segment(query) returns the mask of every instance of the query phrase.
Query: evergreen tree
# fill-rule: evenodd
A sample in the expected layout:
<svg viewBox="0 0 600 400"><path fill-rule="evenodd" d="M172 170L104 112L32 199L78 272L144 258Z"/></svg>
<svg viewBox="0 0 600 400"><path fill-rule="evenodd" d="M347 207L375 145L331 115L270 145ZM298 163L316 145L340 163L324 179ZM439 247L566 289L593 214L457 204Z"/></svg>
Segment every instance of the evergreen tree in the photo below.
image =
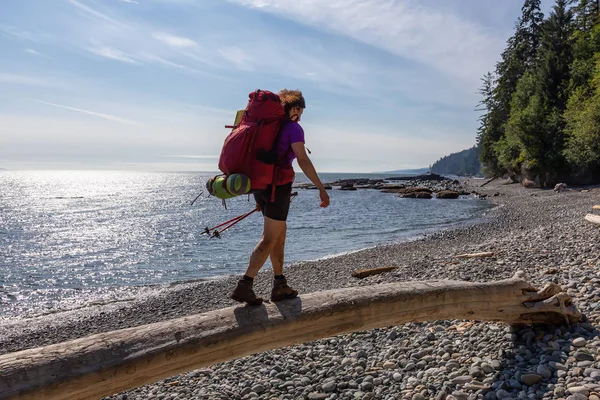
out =
<svg viewBox="0 0 600 400"><path fill-rule="evenodd" d="M499 110L497 104L495 93L495 87L496 83L493 75L488 72L482 79L483 83L479 93L483 96L478 106L482 106L475 111L485 111L479 118L480 124L477 135L477 146L481 154L481 159L485 164L485 171L486 175L496 175L500 170L497 163L497 158L494 152L494 143L502 136L496 130L504 123L499 117Z"/></svg>
<svg viewBox="0 0 600 400"><path fill-rule="evenodd" d="M493 81L490 73L484 77L484 86L481 91L484 97L483 103L488 111L481 120L482 124L480 128L478 142L481 147L481 160L484 164L487 172L493 175L503 172L498 162L498 155L495 144L503 139L506 125L510 115L511 98L517 87L518 82L528 69L532 68L535 63L535 57L539 47L541 28L543 21L543 14L540 9L540 0L525 0L522 10L522 14L515 27L515 34L508 40L507 47L502 54L502 59L496 66L497 81ZM489 99L492 87L493 101Z"/></svg>
<svg viewBox="0 0 600 400"><path fill-rule="evenodd" d="M600 0L557 0L549 17L545 21L539 9L540 0L525 0L514 34L509 40L494 73L484 76L481 90L483 111L477 137L477 142L486 175L508 173L514 177L538 178L543 187L552 185L557 177L569 173L575 182L600 180ZM440 166L452 164L452 168L463 168L456 158L441 161Z"/></svg>
<svg viewBox="0 0 600 400"><path fill-rule="evenodd" d="M542 32L535 67L522 78L512 99L510 116L505 139L497 144L503 167L516 174L522 173L542 176L543 184L552 184L552 178L565 169L562 153L565 144L563 134L565 125L563 116L568 97L568 87L572 57L572 13L567 7L567 0L557 0L553 10L542 26Z"/></svg>
<svg viewBox="0 0 600 400"><path fill-rule="evenodd" d="M572 11L567 8L567 0L557 0L553 10L548 20L544 22L540 50L538 55L539 67L537 72L545 93L551 106L558 108L561 112L565 109L568 98L568 84L570 77L570 67L573 60L573 48L572 41L573 25L572 23L573 15Z"/></svg>
<svg viewBox="0 0 600 400"><path fill-rule="evenodd" d="M600 10L600 0L571 0L571 4L577 4L572 9L574 16L574 28L583 32L590 32L597 22L597 20Z"/></svg>
<svg viewBox="0 0 600 400"><path fill-rule="evenodd" d="M588 88L594 72L594 53L600 50L600 36L594 33L594 29L598 22L600 11L598 5L600 0L579 0L578 4L573 9L574 15L573 52L574 60L571 69L571 74L570 91L573 92L582 86Z"/></svg>
<svg viewBox="0 0 600 400"><path fill-rule="evenodd" d="M566 145L564 154L571 165L573 174L580 180L600 179L600 22L591 29L588 47L595 55L589 59L581 58L574 62L574 67L589 64L593 65L590 79L573 88L565 114L566 126L565 130L566 138Z"/></svg>

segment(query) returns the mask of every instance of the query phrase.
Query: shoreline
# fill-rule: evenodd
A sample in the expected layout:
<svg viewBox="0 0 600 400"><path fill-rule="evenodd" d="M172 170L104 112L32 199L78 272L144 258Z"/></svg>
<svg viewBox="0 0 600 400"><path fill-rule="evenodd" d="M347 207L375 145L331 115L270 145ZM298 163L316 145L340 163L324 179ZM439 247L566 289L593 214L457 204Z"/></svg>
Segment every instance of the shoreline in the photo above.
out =
<svg viewBox="0 0 600 400"><path fill-rule="evenodd" d="M224 285L232 289L240 274L227 274L200 278L187 282L177 282L134 287L137 292L130 295L125 294L124 298L111 299L101 298L96 305L96 300L72 308L58 309L31 316L20 317L8 316L0 320L0 354L30 348L26 345L9 350L3 346L5 336L11 337L23 326L31 327L32 322L38 329L50 330L52 325L56 324L55 316L59 315L65 318L59 324L71 327L83 320L90 320L106 314L123 312L124 308L134 307L149 301L155 301L163 297L190 290L199 291L203 289L210 292L215 286L222 290ZM344 262L347 257L362 257L367 253L393 251L394 247L425 241L436 240L436 235L446 232L459 231L484 223L490 218L488 214L504 206L491 201L491 197L485 201L490 201L493 205L477 218L477 222L455 222L444 228L430 228L430 232L426 231L414 237L390 243L382 243L369 247L326 256L311 260L295 261L285 265L285 271L286 277L299 272L294 269L309 265L339 261ZM258 273L255 285L257 293L260 289L266 296L268 292L265 282L270 282L272 275L270 268L265 267ZM216 308L239 304L222 295L223 299L217 305L197 312L209 311ZM77 337L81 335L69 335L62 338L61 341ZM89 334L98 333L112 329L108 328L95 330ZM55 343L52 339L38 345L45 345ZM124 324L122 328L134 326L136 324ZM187 313L175 315L169 318L181 317ZM150 322L157 322L164 319L160 318Z"/></svg>
<svg viewBox="0 0 600 400"><path fill-rule="evenodd" d="M201 277L184 281L177 281L159 284L142 285L119 288L113 293L119 295L115 297L102 297L91 300L83 300L83 304L70 306L69 300L59 304L59 308L54 308L45 312L35 313L30 313L24 316L5 315L0 317L0 336L4 325L20 325L32 320L39 321L59 315L64 316L72 315L76 317L78 313L86 314L86 311L103 313L114 305L126 305L144 301L153 297L159 297L162 292L171 291L185 290L187 286L194 286L212 283L218 284L223 280L227 281L233 278L238 279L240 274L229 274ZM425 239L430 235L449 230L466 228L482 222L486 213L498 207L497 205L486 210L474 221L458 221L452 222L441 228L428 228L416 235L401 239L376 244L372 246L328 255L314 259L294 261L284 266L286 271L300 263L316 263L354 255L358 256L365 251L386 251L387 247L405 244ZM260 277L270 269L266 266L259 272ZM81 299L76 298L76 302Z"/></svg>
<svg viewBox="0 0 600 400"><path fill-rule="evenodd" d="M163 291L178 290L178 286L183 290L185 285L202 283L208 281L219 281L233 277L239 277L238 273L229 272L221 275L203 275L188 280L117 287L107 287L108 292L97 296L93 295L94 288L86 288L90 293L84 293L79 296L60 300L50 308L43 310L36 310L32 305L28 310L17 315L12 311L0 316L0 334L2 324L14 320L26 320L43 318L45 316L66 313L84 312L105 306L109 306L114 303L129 304L148 297L157 296ZM498 206L489 204L488 200L479 199L471 194L454 200L433 200L442 202L453 201L481 202L489 205L486 208L475 212L467 219L454 220L434 227L416 228L408 230L400 230L401 236L383 240L369 246L327 254L313 258L308 258L286 262L285 269L292 268L297 264L308 262L319 262L338 258L366 251L375 251L380 248L384 251L386 247L421 240L428 236L445 230L460 229L479 223L484 219L486 214ZM359 189L366 191L372 191L382 193L380 189ZM270 270L270 265L265 265L262 272ZM395 196L391 194L381 194L387 196ZM106 288L96 288L100 291ZM425 200L415 200L420 202Z"/></svg>
<svg viewBox="0 0 600 400"><path fill-rule="evenodd" d="M600 189L585 194L575 190L561 193L494 182L483 188L471 187L483 193L501 192L488 200L496 206L486 211L478 224L443 230L413 241L377 246L333 258L293 263L284 270L291 285L303 293L343 287L413 280L449 279L487 281L509 278L518 270L523 270L531 284L542 286L546 282L556 282L573 297L578 307L591 321L573 327L542 331L536 326L515 333L501 325L475 322L443 321L410 324L345 335L272 351L217 365L206 371L185 374L110 397L114 399L144 399L165 396L182 399L394 399L398 398L423 399L567 398L572 388L584 387L588 395L600 389L600 335L600 231L582 219L600 200ZM184 284L175 290L162 290L157 295L89 312L75 312L54 323L55 316L0 325L0 352L5 353L67 340L95 333L149 323L234 305L226 296L238 277L232 275L216 281ZM397 266L393 272L358 280L349 276L354 269ZM257 294L265 296L270 292L271 271L261 271L255 283ZM455 254L493 250L495 256L489 259L455 260ZM525 371L541 376L539 383L528 385L520 380ZM556 347L563 353L546 353Z"/></svg>

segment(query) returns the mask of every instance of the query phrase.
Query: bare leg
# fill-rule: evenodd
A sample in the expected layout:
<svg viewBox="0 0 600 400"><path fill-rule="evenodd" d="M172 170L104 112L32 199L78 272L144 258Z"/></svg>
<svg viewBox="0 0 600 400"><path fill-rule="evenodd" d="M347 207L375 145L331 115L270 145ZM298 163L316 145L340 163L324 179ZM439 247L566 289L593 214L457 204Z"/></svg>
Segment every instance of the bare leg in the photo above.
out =
<svg viewBox="0 0 600 400"><path fill-rule="evenodd" d="M275 276L283 274L284 256L284 250L286 238L286 234L287 226L284 226L284 228L270 253L270 258L273 270Z"/></svg>
<svg viewBox="0 0 600 400"><path fill-rule="evenodd" d="M278 301L295 298L298 294L298 292L290 287L287 282L287 280L283 275L284 254L284 250L286 238L286 228L281 231L281 233L271 251L270 256L271 261L275 278L273 282L273 287L271 295L271 301Z"/></svg>
<svg viewBox="0 0 600 400"><path fill-rule="evenodd" d="M278 221L264 216L264 225L263 234L259 242L253 251L250 258L249 265L246 271L246 275L252 278L254 278L260 270L276 245L283 232L285 238L286 222L284 221Z"/></svg>

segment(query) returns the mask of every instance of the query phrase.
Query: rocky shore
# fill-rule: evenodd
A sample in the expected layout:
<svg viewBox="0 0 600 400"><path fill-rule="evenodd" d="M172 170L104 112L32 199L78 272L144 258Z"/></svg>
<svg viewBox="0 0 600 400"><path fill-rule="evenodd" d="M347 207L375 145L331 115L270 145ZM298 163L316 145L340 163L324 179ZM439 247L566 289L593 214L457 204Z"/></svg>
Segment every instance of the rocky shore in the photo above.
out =
<svg viewBox="0 0 600 400"><path fill-rule="evenodd" d="M461 183L457 180L450 179L436 174L429 174L425 175L391 177L380 179L357 178L355 179L341 179L330 182L324 182L325 189L353 190L364 189L374 189L383 191L389 193L402 193L403 189L418 188L422 188L430 193L445 190L453 190L461 192L461 194L468 194L464 189ZM293 186L300 189L317 189L312 183L298 183Z"/></svg>
<svg viewBox="0 0 600 400"><path fill-rule="evenodd" d="M499 206L489 211L482 223L436 233L419 240L371 249L325 260L298 263L285 267L289 282L303 293L335 288L398 281L444 279L487 281L509 278L518 270L524 271L528 280L539 287L548 282L559 283L571 296L587 320L574 326L551 327L537 326L516 329L500 324L453 320L409 324L339 336L272 351L194 371L109 397L113 399L408 399L589 399L600 400L600 229L582 219L600 200L600 188L567 190L558 193L550 190L529 189L496 181L480 189L481 181L466 181L462 187L467 193L477 192ZM135 300L0 325L0 354L76 338L95 333L144 324L233 305L226 296L237 278L232 276L217 280L177 285ZM356 269L396 266L394 271L362 279L351 277ZM264 270L257 279L256 290L268 296L272 274ZM456 254L493 251L493 258L457 259Z"/></svg>
<svg viewBox="0 0 600 400"><path fill-rule="evenodd" d="M433 197L444 198L457 198L461 195L471 195L458 180L454 180L435 174L426 174L428 175L412 176L390 177L382 179L373 179L363 178L338 180L324 183L324 187L329 190L349 190L370 189L379 190L386 193L394 193L401 197L405 197L429 199ZM312 183L298 183L293 186L299 189L317 189Z"/></svg>

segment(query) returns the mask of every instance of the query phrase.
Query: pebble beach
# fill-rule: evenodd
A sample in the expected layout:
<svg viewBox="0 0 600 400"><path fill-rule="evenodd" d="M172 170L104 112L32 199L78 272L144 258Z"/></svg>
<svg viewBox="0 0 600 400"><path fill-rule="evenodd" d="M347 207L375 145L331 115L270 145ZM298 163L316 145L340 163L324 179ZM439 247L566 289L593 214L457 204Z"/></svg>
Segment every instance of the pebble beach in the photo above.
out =
<svg viewBox="0 0 600 400"><path fill-rule="evenodd" d="M286 265L285 273L291 286L304 293L354 286L396 282L448 279L485 282L510 278L518 271L523 271L527 280L539 289L549 282L558 283L572 298L585 317L581 323L568 327L535 326L518 329L501 324L456 320L415 323L347 334L258 354L194 371L111 396L105 399L271 399L331 399L447 399L537 399L600 400L600 229L583 219L600 200L600 187L570 188L564 191L531 189L497 180L481 188L482 180L468 180L464 182L466 190L477 192L495 205L478 223L430 234L417 240L377 247L327 259ZM146 324L235 305L227 296L239 277L230 276L217 279L174 285L128 300L29 319L2 322L0 326L0 355L77 338L97 333ZM265 270L255 280L255 292L265 297L269 296L272 272ZM398 266L394 271L362 279L351 277L356 269ZM494 252L491 258L457 259L456 254Z"/></svg>

